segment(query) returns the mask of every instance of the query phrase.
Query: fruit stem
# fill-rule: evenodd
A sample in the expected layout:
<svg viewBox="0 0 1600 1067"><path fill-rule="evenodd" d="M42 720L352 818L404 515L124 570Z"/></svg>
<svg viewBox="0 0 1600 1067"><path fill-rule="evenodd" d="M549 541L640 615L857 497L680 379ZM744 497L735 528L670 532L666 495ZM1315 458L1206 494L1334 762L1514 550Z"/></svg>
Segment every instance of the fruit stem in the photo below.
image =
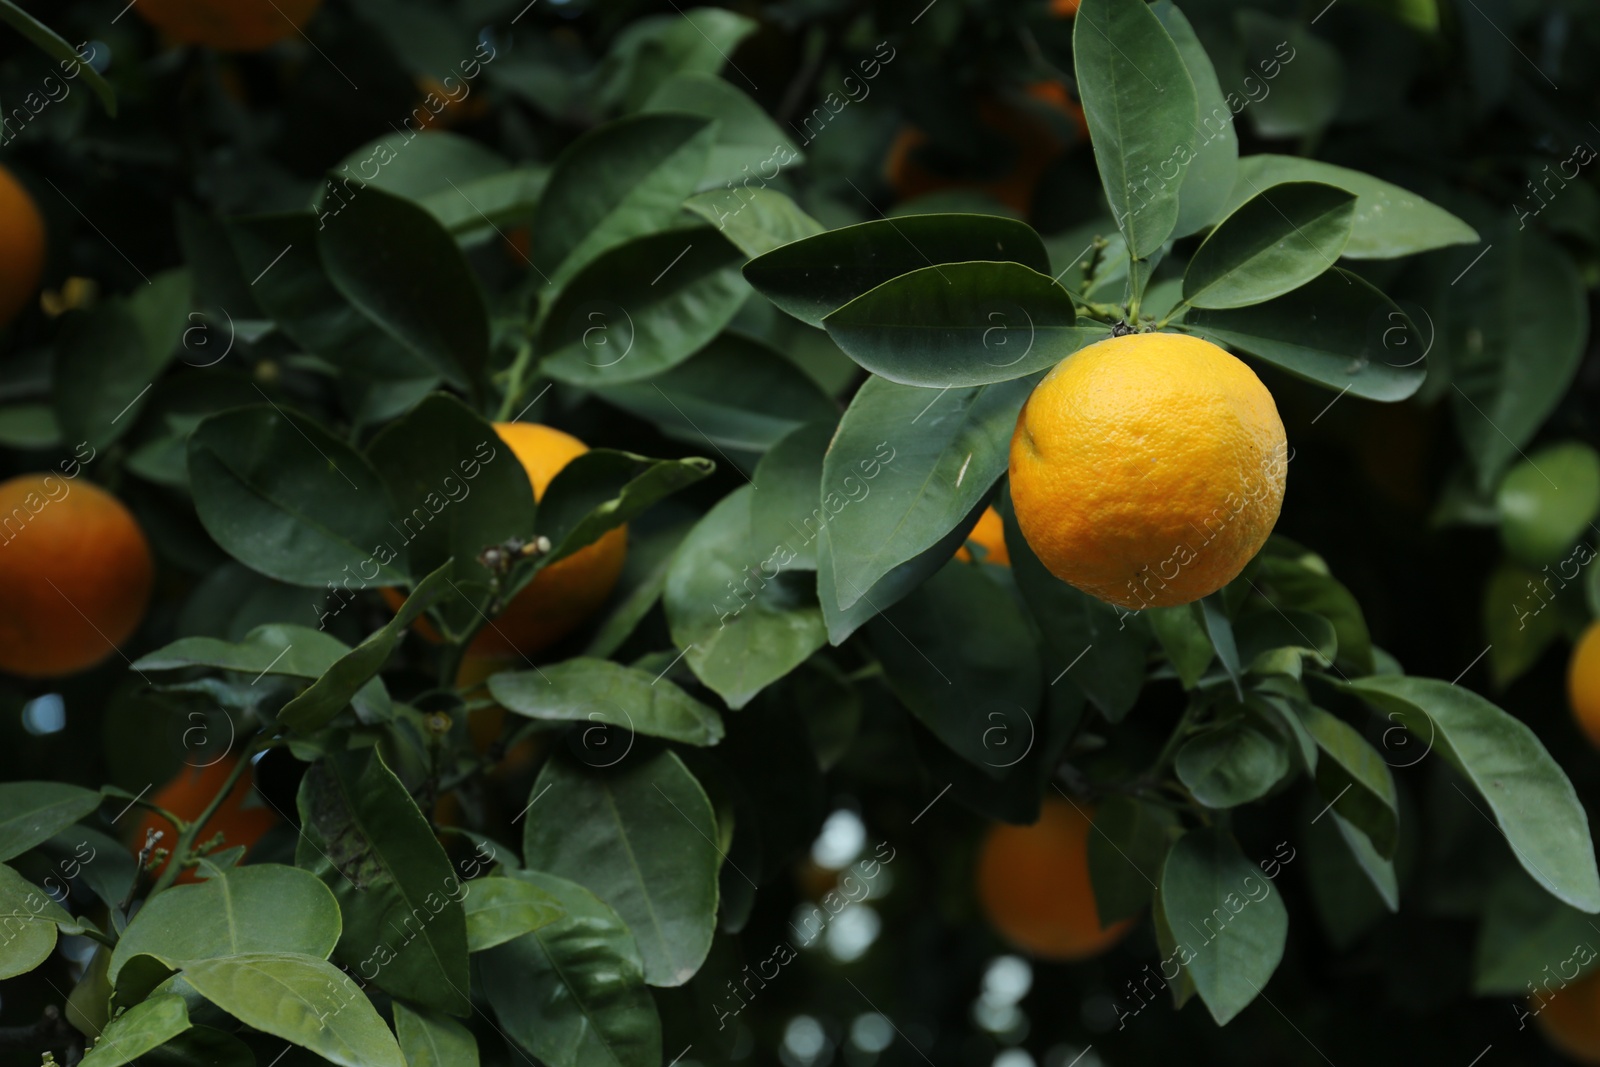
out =
<svg viewBox="0 0 1600 1067"><path fill-rule="evenodd" d="M503 422L511 420L515 407L520 401L529 384L524 381L533 355L533 342L531 338L524 338L509 369L509 381L498 412L494 421Z"/></svg>
<svg viewBox="0 0 1600 1067"><path fill-rule="evenodd" d="M235 763L221 787L195 821L183 826L179 832L177 842L170 855L166 866L149 893L150 897L169 887L176 879L200 832L230 794L245 770L252 766L252 758L257 751L253 745Z"/></svg>

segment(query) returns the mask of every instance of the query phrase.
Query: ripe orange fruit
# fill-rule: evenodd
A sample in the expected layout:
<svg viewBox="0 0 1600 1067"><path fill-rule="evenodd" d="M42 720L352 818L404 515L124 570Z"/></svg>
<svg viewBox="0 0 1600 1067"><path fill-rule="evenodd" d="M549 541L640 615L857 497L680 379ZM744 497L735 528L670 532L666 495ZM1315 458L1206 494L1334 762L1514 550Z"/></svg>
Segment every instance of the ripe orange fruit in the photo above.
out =
<svg viewBox="0 0 1600 1067"><path fill-rule="evenodd" d="M1087 849L1093 813L1060 799L1045 798L1038 821L1025 827L997 823L989 830L982 845L977 869L977 887L980 903L991 925L1012 945L1029 954L1043 959L1078 961L1100 954L1126 934L1133 924L1130 919L1102 928L1089 875Z"/></svg>
<svg viewBox="0 0 1600 1067"><path fill-rule="evenodd" d="M423 95L414 108L412 114L418 121L419 128L426 129L436 126L442 129L452 128L460 123L480 119L489 112L488 103L482 96L474 96L472 86L457 78L451 79L458 83L453 91L442 82L424 74L416 79L417 90ZM438 107L437 113L430 109L426 100L431 96Z"/></svg>
<svg viewBox="0 0 1600 1067"><path fill-rule="evenodd" d="M1080 4L1080 0L1051 0L1050 10L1052 15L1059 18L1072 18L1077 14Z"/></svg>
<svg viewBox="0 0 1600 1067"><path fill-rule="evenodd" d="M1010 565L1008 549L1005 542L1003 523L997 511L992 506L986 508L967 539L968 543L974 543L985 550L984 562L1006 566ZM971 562L974 554L964 545L955 552L955 559Z"/></svg>
<svg viewBox="0 0 1600 1067"><path fill-rule="evenodd" d="M1600 622L1594 622L1586 629L1573 650L1568 672L1568 691L1571 708L1576 722L1594 746L1600 749Z"/></svg>
<svg viewBox="0 0 1600 1067"><path fill-rule="evenodd" d="M885 178L899 200L904 200L948 189L975 189L1025 215L1030 210L1036 186L1046 169L1067 147L1050 122L1027 108L988 97L978 103L980 120L1014 145L1012 169L1000 177L979 178L939 173L921 159L922 148L930 142L927 134L914 127L904 127L892 143L885 161ZM1040 81L1026 86L1023 93L1070 118L1083 137L1088 137L1082 110L1059 81Z"/></svg>
<svg viewBox="0 0 1600 1067"><path fill-rule="evenodd" d="M61 677L88 668L106 658L138 628L148 606L153 582L153 566L148 544L137 522L119 500L92 484L52 474L24 474L0 484L0 670L31 678Z"/></svg>
<svg viewBox="0 0 1600 1067"><path fill-rule="evenodd" d="M1210 342L1179 334L1145 333L1112 338L1091 345L1062 360L1036 387L1020 413L1010 448L1011 493L1018 527L1042 563L1058 578L1109 603L1135 609L1191 603L1234 579L1265 542L1278 516L1284 492L1287 458L1286 435L1271 394L1247 365Z"/></svg>
<svg viewBox="0 0 1600 1067"><path fill-rule="evenodd" d="M1591 972L1551 995L1529 1000L1528 1011L1537 1011L1535 1019L1547 1039L1569 1057L1582 1063L1600 1065L1600 972Z"/></svg>
<svg viewBox="0 0 1600 1067"><path fill-rule="evenodd" d="M0 326L9 323L28 304L39 287L46 251L46 237L43 219L32 197L9 170L0 166Z"/></svg>
<svg viewBox="0 0 1600 1067"><path fill-rule="evenodd" d="M543 569L477 636L468 650L471 657L507 657L532 654L554 643L588 619L608 599L625 562L627 541L626 526L614 528L580 551ZM537 423L494 423L496 433L523 465L537 501L559 470L589 449L581 441L561 431ZM391 607L396 609L405 599L397 590L385 589L381 592ZM437 633L420 618L417 631L430 640L437 640Z"/></svg>
<svg viewBox="0 0 1600 1067"><path fill-rule="evenodd" d="M242 845L248 849L279 821L279 815L254 794L253 768L241 775L228 795L198 834L195 844L206 842L220 832L224 839L217 851ZM227 755L203 767L187 766L155 793L153 802L183 819L197 819L220 789L237 763L238 757ZM177 829L164 817L148 810L132 834L130 842L135 853L143 848L149 830L159 830L164 835L157 846L168 850L168 863L177 839ZM192 868L178 875L178 882L193 882L197 876Z"/></svg>
<svg viewBox="0 0 1600 1067"><path fill-rule="evenodd" d="M224 51L248 52L261 50L298 33L320 5L320 0L140 0L134 7L145 20L178 42L201 45Z"/></svg>

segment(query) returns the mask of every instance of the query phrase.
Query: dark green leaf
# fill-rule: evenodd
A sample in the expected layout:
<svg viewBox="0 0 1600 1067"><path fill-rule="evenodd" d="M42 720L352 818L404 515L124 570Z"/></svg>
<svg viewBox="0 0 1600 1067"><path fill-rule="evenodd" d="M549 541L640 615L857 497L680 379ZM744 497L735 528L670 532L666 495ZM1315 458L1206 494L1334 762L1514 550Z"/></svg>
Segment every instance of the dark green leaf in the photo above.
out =
<svg viewBox="0 0 1600 1067"><path fill-rule="evenodd" d="M1267 794L1290 769L1289 752L1279 739L1261 731L1240 719L1203 732L1186 741L1178 751L1175 762L1177 775L1198 802L1214 809L1227 809L1255 800Z"/></svg>
<svg viewBox="0 0 1600 1067"><path fill-rule="evenodd" d="M1241 678L1243 667L1231 621L1227 614L1220 594L1213 594L1200 601L1200 616L1218 661L1223 667L1232 683L1236 694L1242 701L1243 693Z"/></svg>
<svg viewBox="0 0 1600 1067"><path fill-rule="evenodd" d="M563 917L564 910L552 894L531 883L507 877L485 877L466 883L468 891L463 903L466 917L469 952L480 952L540 929Z"/></svg>
<svg viewBox="0 0 1600 1067"><path fill-rule="evenodd" d="M360 977L397 996L459 1016L470 1012L466 923L460 899L466 892L418 806L375 749L338 752L316 763L301 781L298 802L303 831L297 845L296 864L318 875L338 899L345 921L336 954Z"/></svg>
<svg viewBox="0 0 1600 1067"><path fill-rule="evenodd" d="M1195 150L1190 142L1198 124L1197 92L1173 39L1143 0L1084 0L1077 13L1073 36L1074 65L1096 163L1114 216L1135 260L1148 259L1174 232L1179 212L1179 190Z"/></svg>
<svg viewBox="0 0 1600 1067"><path fill-rule="evenodd" d="M599 539L603 534L634 519L658 501L708 476L715 468L714 462L697 456L666 461L608 449L593 449L572 460L550 482L536 512L536 529L553 543L551 551L540 558L540 568L555 563Z"/></svg>
<svg viewBox="0 0 1600 1067"><path fill-rule="evenodd" d="M65 926L70 934L83 929L71 921L71 916L41 889L7 866L0 865L0 981L30 972L49 957L56 945L58 929Z"/></svg>
<svg viewBox="0 0 1600 1067"><path fill-rule="evenodd" d="M1230 106L1222 91L1211 60L1185 15L1168 0L1162 0L1151 7L1173 39L1196 90L1199 116L1195 139L1189 142L1195 155L1188 165L1179 195L1179 210L1173 236L1180 239L1213 224L1226 213L1228 199L1234 184L1238 158L1238 143ZM1152 306L1152 314L1166 314Z"/></svg>
<svg viewBox="0 0 1600 1067"><path fill-rule="evenodd" d="M786 566L793 570L815 570L817 566L817 535L826 522L817 497L817 487L822 481L825 455L837 422L836 415L794 430L771 447L755 470L753 480L762 506L751 509L751 544L758 548L786 549L793 557Z"/></svg>
<svg viewBox="0 0 1600 1067"><path fill-rule="evenodd" d="M1393 402L1407 398L1420 387L1425 371L1421 355L1424 349L1414 326L1396 304L1359 277L1336 267L1297 289L1262 305L1226 310L1194 309L1186 314L1184 327L1214 342L1235 346L1299 378L1369 399Z"/></svg>
<svg viewBox="0 0 1600 1067"><path fill-rule="evenodd" d="M763 184L776 178L784 167L802 164L804 159L786 134L753 99L730 81L707 73L685 72L664 80L646 101L642 112L692 115L718 122L701 186L740 183L741 188L731 191L736 196L753 180Z"/></svg>
<svg viewBox="0 0 1600 1067"><path fill-rule="evenodd" d="M354 578L359 582L403 583L406 575L404 546L391 550L390 501L382 481L361 456L307 417L289 414L273 404L232 410L205 419L191 434L188 446L189 478L201 522L215 541L241 562L266 575L294 585L317 587Z"/></svg>
<svg viewBox="0 0 1600 1067"><path fill-rule="evenodd" d="M8 860L37 846L96 810L101 802L101 794L65 783L49 781L0 782L0 861Z"/></svg>
<svg viewBox="0 0 1600 1067"><path fill-rule="evenodd" d="M1168 854L1161 879L1161 906L1177 945L1178 960L1218 1025L1225 1025L1256 998L1276 970L1286 941L1288 917L1281 898L1225 831L1217 829L1195 829L1184 835Z"/></svg>
<svg viewBox="0 0 1600 1067"><path fill-rule="evenodd" d="M544 722L596 722L622 727L630 734L635 732L693 745L715 745L723 736L723 724L717 712L689 696L674 683L645 671L604 660L579 657L533 671L504 672L489 677L489 689L495 700L507 710Z"/></svg>
<svg viewBox="0 0 1600 1067"><path fill-rule="evenodd" d="M1336 638L1338 662L1355 673L1368 674L1374 670L1371 640L1360 606L1348 589L1331 577L1325 562L1318 556L1279 536L1274 536L1258 557L1257 584L1268 598L1283 611L1300 610L1321 616L1331 622Z"/></svg>
<svg viewBox="0 0 1600 1067"><path fill-rule="evenodd" d="M1518 869L1508 870L1499 878L1488 896L1475 950L1473 992L1479 996L1525 996L1531 987L1548 990L1553 979L1557 990L1594 969L1600 957L1594 947L1597 941L1592 921L1583 912L1556 900Z"/></svg>
<svg viewBox="0 0 1600 1067"><path fill-rule="evenodd" d="M1344 86L1344 66L1336 49L1303 26L1248 9L1235 14L1243 54L1262 64L1263 74L1269 65L1277 69L1268 92L1250 104L1247 113L1258 135L1265 138L1313 137L1321 133L1339 110Z"/></svg>
<svg viewBox="0 0 1600 1067"><path fill-rule="evenodd" d="M1258 303L1290 292L1333 266L1349 237L1356 197L1344 190L1320 183L1296 182L1267 188L1238 208L1213 230L1191 259L1184 276L1183 297L1192 306L1206 308L1234 308Z"/></svg>
<svg viewBox="0 0 1600 1067"><path fill-rule="evenodd" d="M782 310L811 325L821 327L826 316L890 279L933 265L981 260L1016 262L1037 272L1050 273L1048 256L1037 234L1023 223L991 215L939 214L876 220L826 232L788 244L753 259L743 270L750 284Z"/></svg>
<svg viewBox="0 0 1600 1067"><path fill-rule="evenodd" d="M108 115L115 117L118 109L114 90L104 77L85 60L94 54L94 50L107 46L95 41L87 55L79 53L53 30L10 0L0 0L0 18L10 25L38 48L57 61L64 76L71 78L81 76L100 100Z"/></svg>
<svg viewBox="0 0 1600 1067"><path fill-rule="evenodd" d="M475 1037L463 1025L448 1016L431 1011L415 1009L398 1000L393 1003L394 1024L397 1042L403 1054L406 1067L477 1067L480 1059Z"/></svg>
<svg viewBox="0 0 1600 1067"><path fill-rule="evenodd" d="M621 759L620 765L598 772L559 758L548 762L533 786L536 802L527 816L523 852L529 867L576 881L615 909L638 940L646 981L661 986L680 986L692 977L709 952L717 909L717 873L723 858L716 844L718 832L714 810L699 784L675 754L667 750L647 758Z"/></svg>
<svg viewBox="0 0 1600 1067"><path fill-rule="evenodd" d="M978 386L1023 377L1053 366L1081 347L1110 336L1102 326L1076 326L1076 308L1070 296L1047 275L1016 263L964 262L924 267L883 283L825 317L823 325L839 347L864 368L895 383L933 388Z"/></svg>
<svg viewBox="0 0 1600 1067"><path fill-rule="evenodd" d="M1318 788L1332 809L1363 832L1383 859L1392 859L1398 844L1399 828L1399 810L1389 766L1356 729L1330 713L1312 705L1297 705L1296 709L1324 757L1318 761L1316 776Z"/></svg>
<svg viewBox="0 0 1600 1067"><path fill-rule="evenodd" d="M1507 473L1496 492L1495 505L1499 517L1501 537L1510 555L1532 569L1573 561L1563 559L1580 537L1589 531L1591 522L1600 510L1600 455L1589 445L1575 441L1548 446L1529 455Z"/></svg>
<svg viewBox="0 0 1600 1067"><path fill-rule="evenodd" d="M486 952L481 958L485 992L500 1024L521 1047L556 1067L658 1067L662 1059L660 1024L643 972L635 940L616 912L582 886L549 874L533 871L508 873L552 895L566 912L563 918L532 933Z"/></svg>
<svg viewBox="0 0 1600 1067"><path fill-rule="evenodd" d="M773 189L762 187L751 189L741 187L737 189L716 189L693 196L685 203L685 207L716 226L723 236L750 257L760 256L786 244L817 235L824 231L822 224L803 211L790 197Z"/></svg>
<svg viewBox="0 0 1600 1067"><path fill-rule="evenodd" d="M1146 618L1185 689L1193 689L1213 660L1215 652L1200 615L1200 609L1197 603L1179 606L1151 608L1141 611L1140 615Z"/></svg>
<svg viewBox="0 0 1600 1067"><path fill-rule="evenodd" d="M1385 713L1438 753L1482 796L1483 804L1466 797L1487 822L1492 818L1525 869L1554 896L1586 912L1600 912L1600 883L1586 814L1565 774L1528 727L1477 694L1437 680L1395 676L1376 676L1338 684Z"/></svg>
<svg viewBox="0 0 1600 1067"><path fill-rule="evenodd" d="M175 994L162 994L135 1005L111 1021L98 1036L93 1048L80 1062L81 1067L123 1067L191 1028L187 1007L183 998Z"/></svg>
<svg viewBox="0 0 1600 1067"><path fill-rule="evenodd" d="M1129 797L1113 796L1100 803L1094 811L1093 828L1088 840L1088 864L1100 923L1106 925L1136 916L1151 902L1168 848L1180 831L1180 825L1175 815L1166 808Z"/></svg>

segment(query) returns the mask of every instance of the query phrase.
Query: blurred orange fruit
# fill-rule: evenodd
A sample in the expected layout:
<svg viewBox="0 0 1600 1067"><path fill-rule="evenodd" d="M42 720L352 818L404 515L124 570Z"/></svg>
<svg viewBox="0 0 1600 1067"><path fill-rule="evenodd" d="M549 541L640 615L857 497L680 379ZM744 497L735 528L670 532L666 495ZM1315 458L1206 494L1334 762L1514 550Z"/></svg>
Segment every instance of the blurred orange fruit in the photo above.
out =
<svg viewBox="0 0 1600 1067"><path fill-rule="evenodd" d="M1592 972L1558 991L1552 996L1536 1002L1530 1001L1529 1011L1537 1011L1536 1021L1547 1039L1569 1057L1582 1063L1600 1065L1600 972Z"/></svg>
<svg viewBox="0 0 1600 1067"><path fill-rule="evenodd" d="M320 5L320 0L138 0L134 7L145 20L179 43L201 45L222 51L248 52L261 50L298 33Z"/></svg>
<svg viewBox="0 0 1600 1067"><path fill-rule="evenodd" d="M488 113L488 102L481 96L475 96L471 84L458 78L450 79L459 83L453 92L443 82L424 74L416 79L417 87L422 96L412 114L419 119L419 128L426 129L431 127L448 128L483 117ZM439 106L436 112L427 105L430 95Z"/></svg>
<svg viewBox="0 0 1600 1067"><path fill-rule="evenodd" d="M0 484L0 670L31 678L62 677L92 666L108 656L137 629L148 607L153 581L153 564L146 538L132 515L118 499L91 483L51 474L24 474Z"/></svg>
<svg viewBox="0 0 1600 1067"><path fill-rule="evenodd" d="M1041 959L1079 961L1102 953L1127 933L1132 924L1130 919L1102 928L1089 875L1087 849L1093 813L1063 800L1045 798L1038 821L1025 827L997 823L988 831L981 848L977 872L977 893L989 922L1003 938L1018 949Z"/></svg>
<svg viewBox="0 0 1600 1067"><path fill-rule="evenodd" d="M968 544L976 544L984 549L984 562L1010 567L1009 553L1005 542L1003 522L997 511L992 506L985 509L967 539ZM962 561L971 561L974 555L964 544L955 554L955 558Z"/></svg>
<svg viewBox="0 0 1600 1067"><path fill-rule="evenodd" d="M1600 621L1589 625L1574 648L1569 664L1568 675L1568 692L1571 708L1576 722L1594 746L1600 749Z"/></svg>
<svg viewBox="0 0 1600 1067"><path fill-rule="evenodd" d="M1050 9L1052 15L1061 18L1072 18L1077 14L1080 4L1080 0L1051 0Z"/></svg>
<svg viewBox="0 0 1600 1067"><path fill-rule="evenodd" d="M44 265L46 249L46 235L43 219L32 197L9 170L0 166L0 326L9 323L30 302L38 288Z"/></svg>
<svg viewBox="0 0 1600 1067"><path fill-rule="evenodd" d="M197 845L210 840L219 832L224 836L221 845L212 852L240 846L251 847L280 820L278 815L255 794L252 768L243 773L195 839ZM239 759L229 754L203 767L187 766L157 791L152 799L155 804L186 820L197 819L220 790ZM129 841L136 855L143 847L149 830L161 831L163 835L157 847L168 849L168 863L177 839L177 829L164 817L147 810ZM178 875L178 882L196 881L195 869L191 868Z"/></svg>

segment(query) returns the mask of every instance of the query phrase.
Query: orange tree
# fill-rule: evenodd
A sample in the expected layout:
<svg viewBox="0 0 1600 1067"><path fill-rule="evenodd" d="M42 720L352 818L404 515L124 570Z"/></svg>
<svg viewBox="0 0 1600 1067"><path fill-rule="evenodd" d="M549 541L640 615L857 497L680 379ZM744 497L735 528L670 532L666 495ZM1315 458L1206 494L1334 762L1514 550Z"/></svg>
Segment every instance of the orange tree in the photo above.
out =
<svg viewBox="0 0 1600 1067"><path fill-rule="evenodd" d="M139 21L66 12L58 34L4 0L0 17L39 47L6 70L16 177L3 182L9 351L4 371L0 653L9 715L0 794L0 1045L19 1062L396 1065L786 1062L993 1062L996 1054L1308 1062L1352 1056L1395 1062L1522 1041L1534 1019L1568 1055L1600 1056L1587 1024L1600 886L1567 716L1521 710L1600 604L1587 536L1600 503L1592 420L1563 410L1587 339L1585 280L1600 240L1578 150L1509 222L1484 199L1533 163L1488 158L1454 187L1423 167L1410 187L1315 158L1337 121L1382 129L1411 83L1380 34L1473 53L1481 115L1529 90L1498 40L1419 3L1237 12L1120 0L1006 8L679 10L628 17L511 3L295 5L139 4ZM1436 523L1499 536L1433 544L1481 614L1384 589L1353 540L1427 565L1411 535L1351 521L1330 439L1366 465L1358 498L1415 497ZM932 171L909 205L873 200L909 124ZM1570 668L1571 705L1592 734L1600 686L1592 633ZM1468 649L1420 646L1428 678L1373 640L1416 649L1413 630L1464 631ZM1489 677L1519 715L1462 685L1482 631ZM1550 18L1543 39L1575 53L1598 29ZM1436 492L1417 471L1418 437L1450 453ZM1476 129L1439 104L1429 138ZM1427 414L1442 401L1459 419L1444 445ZM1532 221L1562 192L1577 222ZM1326 560L1354 560L1359 600ZM1489 1019L1470 997L1515 998Z"/></svg>

